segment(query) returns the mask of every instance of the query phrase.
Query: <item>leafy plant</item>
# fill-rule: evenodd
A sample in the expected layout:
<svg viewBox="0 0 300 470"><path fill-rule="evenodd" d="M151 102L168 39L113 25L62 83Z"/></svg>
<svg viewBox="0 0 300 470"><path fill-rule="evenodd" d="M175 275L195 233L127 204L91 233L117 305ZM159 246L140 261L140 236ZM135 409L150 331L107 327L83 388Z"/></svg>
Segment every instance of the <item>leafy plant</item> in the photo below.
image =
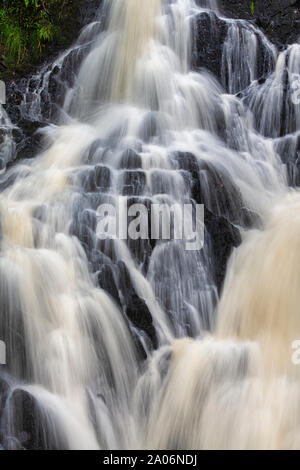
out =
<svg viewBox="0 0 300 470"><path fill-rule="evenodd" d="M255 13L255 2L253 1L251 1L250 6L250 10L252 15L256 14Z"/></svg>
<svg viewBox="0 0 300 470"><path fill-rule="evenodd" d="M62 11L68 0L0 0L0 52L4 53L7 57L9 62L17 64L30 59L33 62L41 54L44 47L47 42L53 41L60 35L59 19Z"/></svg>

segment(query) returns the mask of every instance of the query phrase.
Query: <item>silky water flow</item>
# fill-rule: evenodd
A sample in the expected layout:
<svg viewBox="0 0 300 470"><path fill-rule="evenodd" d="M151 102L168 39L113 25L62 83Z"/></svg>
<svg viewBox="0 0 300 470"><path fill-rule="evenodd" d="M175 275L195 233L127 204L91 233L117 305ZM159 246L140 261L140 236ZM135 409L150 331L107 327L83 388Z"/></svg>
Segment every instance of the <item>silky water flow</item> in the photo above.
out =
<svg viewBox="0 0 300 470"><path fill-rule="evenodd" d="M7 367L0 366L0 435L3 448L90 449L300 449L300 369L292 361L292 343L300 337L299 295L300 271L300 196L291 183L296 178L289 165L298 143L299 105L291 103L292 84L287 92L285 83L300 71L300 46L296 44L280 54L253 25L245 21L222 18L228 29L224 44L220 82L208 70L192 68L194 42L192 26L202 14L211 18L211 34L220 15L216 2L186 0L105 0L98 15L106 18L105 27L88 26L84 32L92 41L73 86L66 95L61 112L61 124L44 129L44 147L38 156L11 166L1 178L0 337L6 344ZM225 220L238 240L229 261L222 290L216 268L220 260L214 254L214 236L205 224L205 242L202 250L187 251L182 240L101 239L98 234L99 215L97 209L100 205L120 202L145 204L149 211L153 204L199 203L205 205L205 216L217 223ZM3 143L5 152L11 152L14 145L8 118L2 109L0 117L9 131ZM268 75L264 83L259 83L258 54L263 48ZM287 117L284 133L280 119L283 106Z"/></svg>

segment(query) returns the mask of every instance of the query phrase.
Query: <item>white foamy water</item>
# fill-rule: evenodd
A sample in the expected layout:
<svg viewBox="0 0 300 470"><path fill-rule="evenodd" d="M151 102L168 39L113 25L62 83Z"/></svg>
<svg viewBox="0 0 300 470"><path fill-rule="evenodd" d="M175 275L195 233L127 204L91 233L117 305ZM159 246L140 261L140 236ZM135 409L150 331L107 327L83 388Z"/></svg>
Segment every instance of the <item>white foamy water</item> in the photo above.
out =
<svg viewBox="0 0 300 470"><path fill-rule="evenodd" d="M288 71L292 74L299 70L297 44L277 57L277 51L251 24L224 19L229 29L223 48L221 83L206 70L194 71L191 64L193 40L191 24L198 15L218 13L216 3L187 0L116 0L105 2L100 14L108 17L108 27L100 31L96 23L87 28L81 37L91 42L73 86L66 95L60 126L50 126L45 132L44 151L33 159L21 162L8 171L0 198L1 231L0 288L2 304L1 337L7 344L7 393L0 423L8 449L23 445L17 440L25 406L35 408L37 419L32 447L99 449L161 448L166 449L299 448L299 371L291 362L291 344L299 336L298 303L299 270L298 266L299 194L288 188L288 172L277 150L283 145L278 129L283 96L280 89L285 71L283 61L289 56ZM219 260L213 257L215 235L208 228L203 251L187 252L181 240L155 241L100 240L97 234L99 204L116 203L127 197L129 202L145 204L164 203L168 206L185 201L204 204L209 214L219 220L221 216L243 241L231 256L220 300L215 270ZM263 84L258 84L259 47L263 47L269 68L277 61L276 67ZM38 92L34 103L39 111L40 101ZM288 142L291 155L294 141Z"/></svg>

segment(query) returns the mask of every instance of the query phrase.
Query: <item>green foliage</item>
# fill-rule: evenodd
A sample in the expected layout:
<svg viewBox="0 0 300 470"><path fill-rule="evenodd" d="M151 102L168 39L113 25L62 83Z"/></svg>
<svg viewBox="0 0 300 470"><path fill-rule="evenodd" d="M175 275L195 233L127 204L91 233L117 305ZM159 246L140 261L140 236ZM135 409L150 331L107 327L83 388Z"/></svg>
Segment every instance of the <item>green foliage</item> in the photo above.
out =
<svg viewBox="0 0 300 470"><path fill-rule="evenodd" d="M254 15L255 13L255 2L253 1L251 1L250 8L251 14Z"/></svg>
<svg viewBox="0 0 300 470"><path fill-rule="evenodd" d="M17 64L28 61L34 62L42 52L46 43L54 41L60 34L59 20L63 10L69 0L0 0L0 52L5 54L9 62Z"/></svg>

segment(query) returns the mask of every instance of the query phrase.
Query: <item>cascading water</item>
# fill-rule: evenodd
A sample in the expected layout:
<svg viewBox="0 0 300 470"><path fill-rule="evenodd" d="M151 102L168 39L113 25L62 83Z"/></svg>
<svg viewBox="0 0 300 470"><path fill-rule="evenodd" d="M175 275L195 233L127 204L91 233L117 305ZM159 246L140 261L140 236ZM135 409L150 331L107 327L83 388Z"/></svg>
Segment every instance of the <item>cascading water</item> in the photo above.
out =
<svg viewBox="0 0 300 470"><path fill-rule="evenodd" d="M0 172L3 172L5 170L6 166L13 158L15 150L15 143L13 137L13 133L14 127L6 113L3 107L0 104Z"/></svg>
<svg viewBox="0 0 300 470"><path fill-rule="evenodd" d="M108 19L107 29L97 22L87 28L74 50L84 58L77 78L71 81L60 116L60 125L44 129L44 149L38 157L18 163L2 175L0 205L1 223L0 292L1 300L0 339L6 342L7 365L0 377L0 439L3 448L94 449L168 448L172 449L241 448L299 448L299 371L291 362L291 345L300 333L297 309L299 270L297 257L300 201L298 193L288 188L291 173L288 164L296 154L298 134L285 135L298 130L299 108L286 105L286 129L281 133L282 99L289 100L292 89L281 90L286 79L299 71L299 45L295 45L277 57L277 50L251 24L221 18L226 27L220 82L204 69L194 72L191 65L193 47L191 24L206 14L213 25L220 17L215 2L186 0L106 0L99 15ZM103 204L123 204L124 212L131 204L143 204L149 211L153 204L165 204L170 215L172 205L183 201L205 205L205 241L203 250L187 251L182 240L116 239L101 240L97 228L101 220L97 208ZM225 246L217 247L219 230L226 230L226 243L236 246L243 240L230 261L220 301L219 296L228 254ZM40 89L27 107L27 112L40 113ZM10 125L4 115L6 147L13 144ZM54 64L58 77L67 53ZM52 69L44 77L41 88L46 90ZM286 148L290 149L286 160L279 158ZM260 74L270 75L260 81Z"/></svg>

